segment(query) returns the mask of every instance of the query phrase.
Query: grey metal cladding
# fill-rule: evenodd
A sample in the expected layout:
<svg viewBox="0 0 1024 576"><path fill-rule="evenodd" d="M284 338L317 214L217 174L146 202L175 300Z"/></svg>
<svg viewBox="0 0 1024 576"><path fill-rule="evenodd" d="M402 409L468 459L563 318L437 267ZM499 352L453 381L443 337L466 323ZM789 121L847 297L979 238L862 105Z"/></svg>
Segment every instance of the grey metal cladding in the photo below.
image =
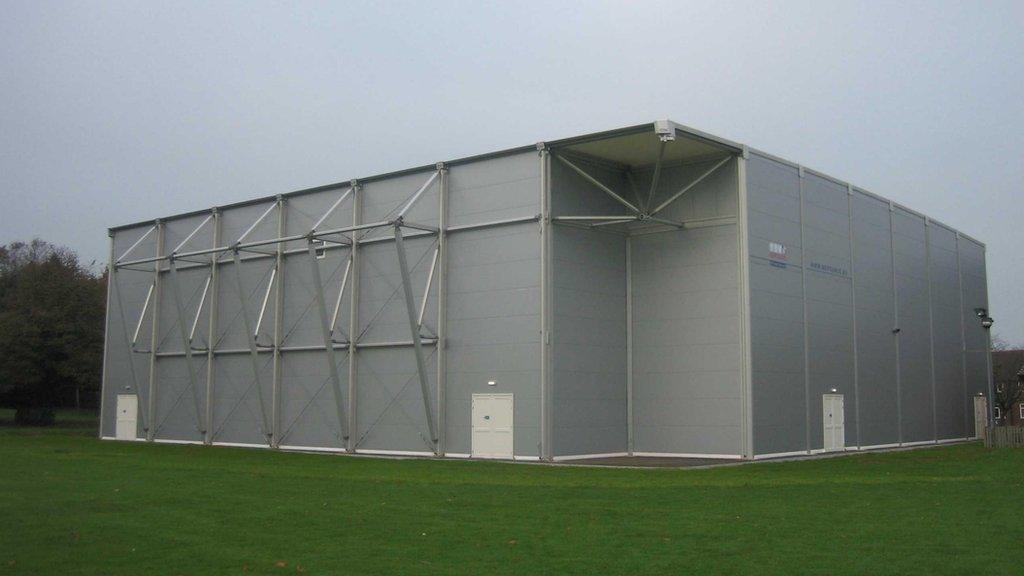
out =
<svg viewBox="0 0 1024 576"><path fill-rule="evenodd" d="M156 365L157 373L158 389L155 419L155 437L163 439L202 441L203 437L197 424L205 414L206 403L205 398L206 380L205 376L206 362L205 354L197 354L193 361L193 369L198 376L200 385L199 398L199 421L197 418L191 385L186 366L186 360L183 356L158 358Z"/></svg>
<svg viewBox="0 0 1024 576"><path fill-rule="evenodd" d="M939 439L962 438L967 434L964 415L968 407L963 384L964 364L961 334L961 304L958 283L957 240L955 231L934 224L929 227L932 298L935 394L936 400L936 434Z"/></svg>
<svg viewBox="0 0 1024 576"><path fill-rule="evenodd" d="M638 236L632 240L633 372L635 448L639 453L741 454L741 391L739 361L740 355L736 225L729 224L714 227ZM702 278L695 282L684 278Z"/></svg>
<svg viewBox="0 0 1024 576"><path fill-rule="evenodd" d="M554 295L553 374L553 446L555 456L625 452L627 448L626 359L626 321L625 238L617 235L557 225L553 230L553 287ZM555 181L555 194L565 189Z"/></svg>
<svg viewBox="0 0 1024 576"><path fill-rule="evenodd" d="M906 442L935 440L934 405L931 366L931 340L929 314L927 251L927 234L925 219L896 207L894 214L894 245L896 253L896 268L899 340L899 359L901 423L901 441Z"/></svg>
<svg viewBox="0 0 1024 576"><path fill-rule="evenodd" d="M792 452L806 449L808 405L805 386L805 363L800 230L800 187L798 170L755 154L751 154L747 164L749 214L751 359L753 433L755 454ZM770 243L782 244L786 254L770 255Z"/></svg>
<svg viewBox="0 0 1024 576"><path fill-rule="evenodd" d="M266 405L261 406L257 384L252 371L250 358L245 354L218 355L214 364L215 376L215 384L213 388L214 417L212 421L213 440L217 442L265 445L271 430L265 426L260 411L264 410L265 416L270 417L269 402L272 392L272 354L260 354L258 364L260 371L260 384Z"/></svg>
<svg viewBox="0 0 1024 576"><path fill-rule="evenodd" d="M540 173L536 151L489 159L453 166L449 174L449 225L456 226L523 217L536 216L540 211Z"/></svg>
<svg viewBox="0 0 1024 576"><path fill-rule="evenodd" d="M984 247L969 239L961 236L960 241L961 269L963 286L965 351L965 391L968 398L980 394L988 394L988 336L974 310L980 308L988 309L987 290ZM972 401L966 398L968 415L971 419L973 407ZM973 425L973 421L969 420L969 429Z"/></svg>
<svg viewBox="0 0 1024 576"><path fill-rule="evenodd" d="M415 358L410 348L363 348L358 351L357 417L356 448L363 449L431 452L431 447L419 384ZM428 369L430 389L436 390L436 346L424 347ZM432 395L428 398L432 412L436 413L435 400Z"/></svg>
<svg viewBox="0 0 1024 576"><path fill-rule="evenodd" d="M859 445L866 446L895 443L899 437L899 399L897 393L897 361L894 330L895 329L891 230L888 203L855 191L850 201L853 212L853 242L856 303L859 424L853 419L847 419L847 431L852 423L860 429Z"/></svg>
<svg viewBox="0 0 1024 576"><path fill-rule="evenodd" d="M514 394L515 426L514 447L517 455L538 455L540 395L540 240L536 224L528 223L498 228L469 231L451 235L449 239L448 322L446 413L449 452L470 453L471 393L510 392ZM508 250L507 246L521 246L523 250Z"/></svg>
<svg viewBox="0 0 1024 576"><path fill-rule="evenodd" d="M148 354L132 351L129 344L138 325L139 332L138 350L150 350L150 313L142 318L142 325L138 324L148 292L153 280L153 272L126 268L120 268L111 273L111 303L107 311L109 345L105 349L105 367L103 393L103 403L109 407L116 406L116 398L119 393L138 394L140 411L144 410L148 396ZM115 259L123 254L150 229L149 225L117 232L112 238L113 252ZM131 258L147 256L156 253L156 235L151 233L126 257ZM113 437L115 430L116 412L112 408L104 411L100 434ZM139 432L141 435L145 415L139 419Z"/></svg>
<svg viewBox="0 0 1024 576"><path fill-rule="evenodd" d="M468 454L471 450L471 393L510 392L514 394L514 449L517 456L537 456L540 439L540 376L541 354L540 327L540 237L537 223L528 222L505 226L459 232L448 236L447 377L445 396L447 452ZM451 225L464 225L535 215L539 212L540 164L536 152L532 152L453 166L449 171Z"/></svg>
<svg viewBox="0 0 1024 576"><path fill-rule="evenodd" d="M844 394L844 408L847 422L855 422L856 400L853 371L853 293L850 245L850 215L847 188L830 180L811 173L805 173L803 180L804 207L803 212L804 241L806 245L803 262L806 287L807 337L808 410L809 448L813 450L823 448L822 395L834 392ZM856 445L856 426L847 426L846 443Z"/></svg>
<svg viewBox="0 0 1024 576"><path fill-rule="evenodd" d="M332 383L321 350L307 351L292 351L282 354L281 398L280 403L280 420L278 434L279 443L284 446L298 446L328 448L342 448L341 429L334 409ZM347 390L347 374L348 356L342 351L336 351L335 356L343 387Z"/></svg>

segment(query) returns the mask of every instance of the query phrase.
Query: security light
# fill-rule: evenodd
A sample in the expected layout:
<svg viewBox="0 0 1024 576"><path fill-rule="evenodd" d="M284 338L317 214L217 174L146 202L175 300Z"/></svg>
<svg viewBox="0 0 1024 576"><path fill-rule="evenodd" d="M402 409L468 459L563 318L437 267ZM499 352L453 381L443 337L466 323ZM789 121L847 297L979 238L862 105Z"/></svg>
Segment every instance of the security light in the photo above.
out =
<svg viewBox="0 0 1024 576"><path fill-rule="evenodd" d="M988 329L994 324L994 319L988 316L986 316L982 318L981 323L983 328L987 330Z"/></svg>
<svg viewBox="0 0 1024 576"><path fill-rule="evenodd" d="M975 314L980 318L984 319L986 317L987 313L987 309L978 307L974 309Z"/></svg>

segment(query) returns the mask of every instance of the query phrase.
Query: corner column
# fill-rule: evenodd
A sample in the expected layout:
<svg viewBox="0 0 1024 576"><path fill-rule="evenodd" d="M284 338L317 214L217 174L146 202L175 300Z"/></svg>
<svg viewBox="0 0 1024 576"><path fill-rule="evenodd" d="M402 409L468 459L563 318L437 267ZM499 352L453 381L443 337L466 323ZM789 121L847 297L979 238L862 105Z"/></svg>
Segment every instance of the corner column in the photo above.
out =
<svg viewBox="0 0 1024 576"><path fill-rule="evenodd" d="M540 337L541 341L540 414L540 459L549 461L553 460L552 434L551 427L552 398L551 347L552 318L551 311L552 286L551 279L552 237L550 167L550 152L545 143L538 143L540 164L540 202L541 212L539 220L541 263L540 277L541 291L541 302Z"/></svg>

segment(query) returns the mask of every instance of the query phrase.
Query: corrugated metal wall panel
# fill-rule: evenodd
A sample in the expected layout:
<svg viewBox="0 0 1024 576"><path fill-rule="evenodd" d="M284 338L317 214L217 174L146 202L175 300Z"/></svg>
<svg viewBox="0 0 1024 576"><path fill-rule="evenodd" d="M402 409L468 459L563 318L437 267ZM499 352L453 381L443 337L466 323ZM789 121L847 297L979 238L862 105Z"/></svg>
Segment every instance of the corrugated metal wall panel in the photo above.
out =
<svg viewBox="0 0 1024 576"><path fill-rule="evenodd" d="M805 340L803 316L800 216L800 186L798 170L752 153L747 163L749 223L751 358L753 437L755 454L780 453L806 449L808 405L805 378Z"/></svg>

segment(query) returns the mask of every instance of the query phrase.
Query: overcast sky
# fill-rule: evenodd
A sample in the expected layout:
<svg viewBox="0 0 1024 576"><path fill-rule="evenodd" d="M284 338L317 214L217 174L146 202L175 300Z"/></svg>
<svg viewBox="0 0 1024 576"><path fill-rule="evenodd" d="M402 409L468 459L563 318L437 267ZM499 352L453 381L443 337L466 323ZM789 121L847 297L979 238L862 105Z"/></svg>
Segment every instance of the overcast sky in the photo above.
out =
<svg viewBox="0 0 1024 576"><path fill-rule="evenodd" d="M1024 2L776 2L768 5L721 2L362 3L172 2L32 2L4 2L0 26L0 243L38 237L76 249L86 261L107 259L106 227L498 149L665 118L751 145L847 180L948 223L987 243L991 306L999 336L1024 345L1024 340Z"/></svg>

